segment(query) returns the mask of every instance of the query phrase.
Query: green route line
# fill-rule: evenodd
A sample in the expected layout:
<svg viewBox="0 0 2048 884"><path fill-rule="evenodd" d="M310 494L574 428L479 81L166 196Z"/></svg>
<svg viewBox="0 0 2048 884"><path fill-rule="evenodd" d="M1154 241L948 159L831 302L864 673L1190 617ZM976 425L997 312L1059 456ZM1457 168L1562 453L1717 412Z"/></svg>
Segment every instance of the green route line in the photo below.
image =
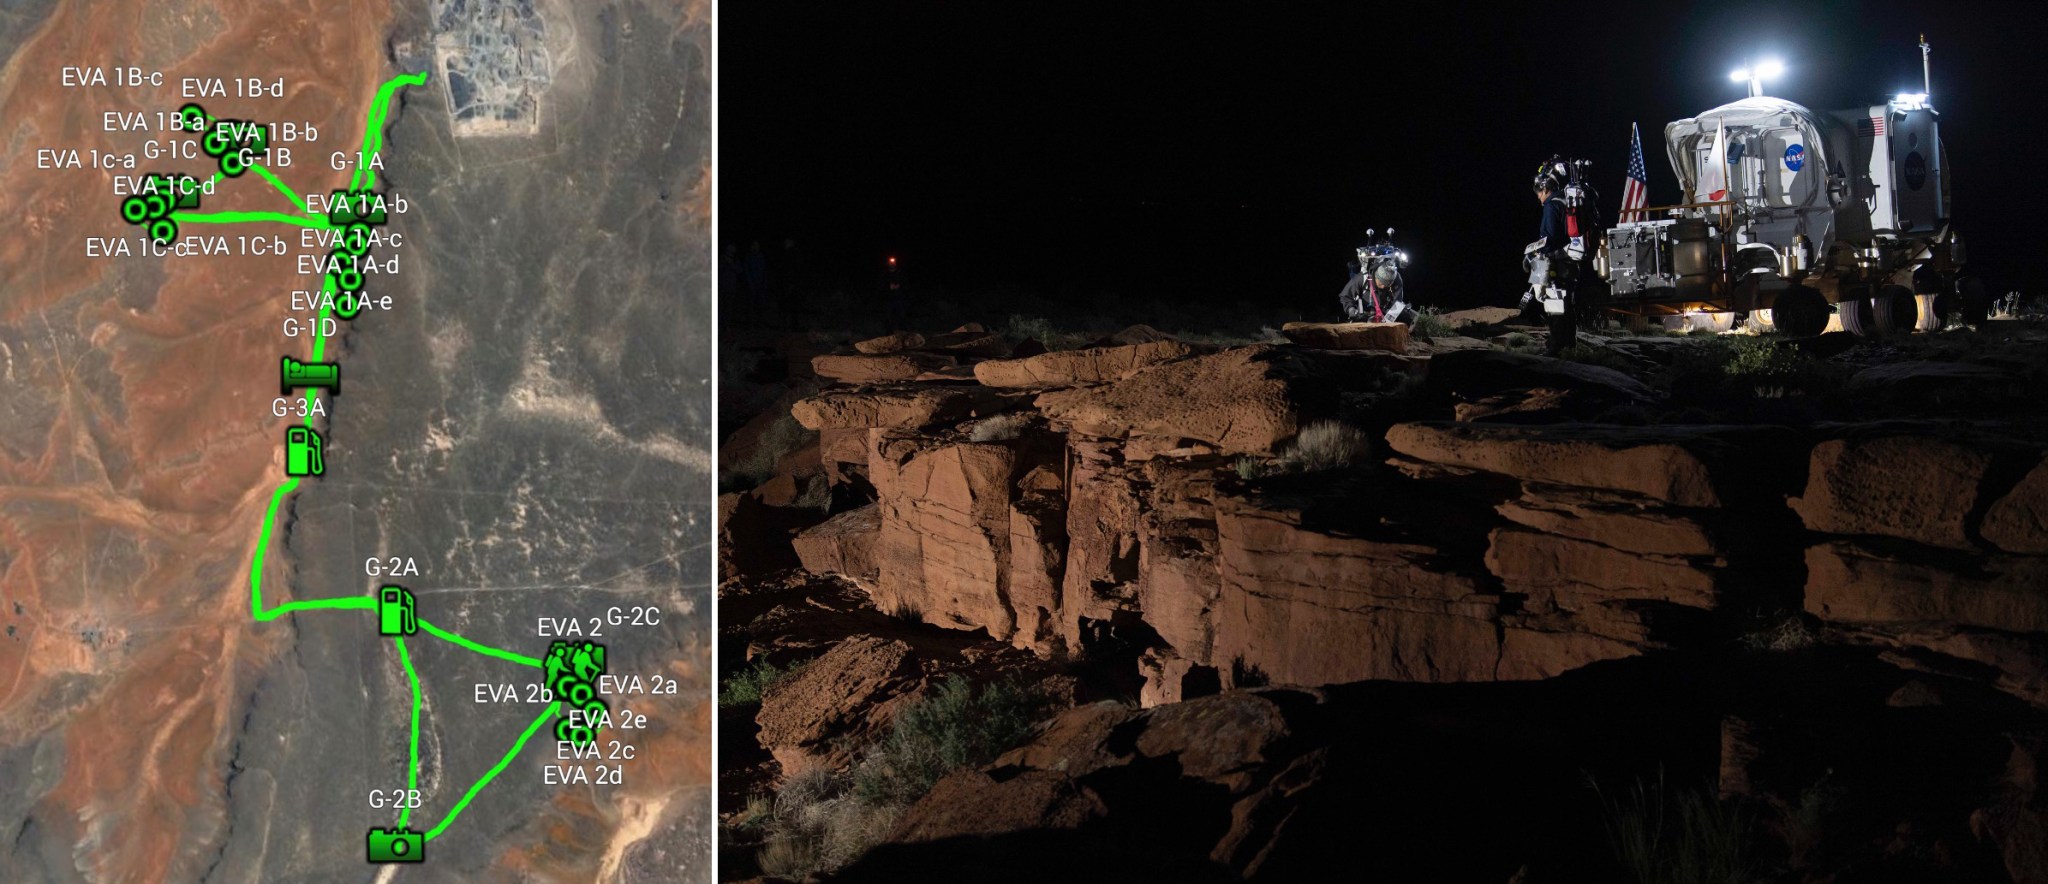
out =
<svg viewBox="0 0 2048 884"><path fill-rule="evenodd" d="M441 834L461 813L471 801L485 786L508 766L528 742L559 709L561 701L557 700L550 703L546 710L530 724L510 750L477 782L462 797L443 820L425 835L425 840L430 842Z"/></svg>
<svg viewBox="0 0 2048 884"><path fill-rule="evenodd" d="M318 610L378 610L377 598L367 596L294 601L266 609L262 603L261 582L262 567L282 500L300 486L299 478L290 478L275 490L265 514L250 568L251 616L257 622L269 622L295 612ZM312 213L303 198L264 167L252 164L251 168L293 203L303 215L274 212L173 213L174 220L220 224L269 221L311 228L332 229L328 218ZM351 190L373 188L376 174L366 160L381 149L383 124L391 100L402 86L422 86L428 81L427 71L395 78L382 85L371 108ZM562 706L558 699L528 726L510 750L465 793L440 823L423 836L429 841L439 836L495 777L501 773ZM408 757L407 790L417 790L419 770L419 741L423 691L403 636L395 636L393 640L412 693ZM534 668L545 668L541 660L482 644L419 619L419 623L429 634L479 654ZM327 340L316 320L310 360L321 361ZM397 825L409 826L412 808L404 807ZM318 318L323 321L331 314L331 304L322 304ZM335 294L331 277L323 283L322 294ZM311 428L314 418L308 414L303 423ZM217 172L211 180L216 184L224 177Z"/></svg>
<svg viewBox="0 0 2048 884"><path fill-rule="evenodd" d="M264 166L251 164L250 168L270 183L280 192L297 205L301 212L310 215L314 214L307 206L305 200L278 178ZM327 227L326 220L323 216L321 227Z"/></svg>
<svg viewBox="0 0 2048 884"><path fill-rule="evenodd" d="M535 668L545 668L544 663L540 660L515 653L483 645L460 635L445 631L421 617L418 621L420 628L437 637L480 654Z"/></svg>
<svg viewBox="0 0 2048 884"><path fill-rule="evenodd" d="M325 217L308 217L278 212L220 212L208 213L172 212L172 219L179 222L226 224L259 221L272 221L310 228L328 229L332 226Z"/></svg>
<svg viewBox="0 0 2048 884"><path fill-rule="evenodd" d="M401 663L407 675L412 693L409 752L409 764L407 780L407 792L416 790L419 766L419 744L421 708L422 704L420 683L402 636L395 636L394 640ZM402 811L397 825L402 828L408 825L412 808L407 804Z"/></svg>
<svg viewBox="0 0 2048 884"><path fill-rule="evenodd" d="M396 77L382 85L372 106L364 135L363 147L358 158L358 169L352 181L352 190L365 190L374 186L375 172L366 161L381 149L383 123L391 101L401 86L422 86L427 82L428 72L423 71L414 75Z"/></svg>

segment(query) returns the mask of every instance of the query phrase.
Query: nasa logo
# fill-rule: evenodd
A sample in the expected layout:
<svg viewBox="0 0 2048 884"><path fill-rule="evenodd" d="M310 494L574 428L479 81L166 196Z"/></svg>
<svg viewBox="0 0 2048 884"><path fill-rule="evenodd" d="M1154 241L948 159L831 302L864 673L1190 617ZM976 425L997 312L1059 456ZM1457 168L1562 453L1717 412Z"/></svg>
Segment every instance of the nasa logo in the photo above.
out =
<svg viewBox="0 0 2048 884"><path fill-rule="evenodd" d="M1783 160L1786 167L1796 173L1802 169L1807 155L1802 144L1792 144L1785 149Z"/></svg>
<svg viewBox="0 0 2048 884"><path fill-rule="evenodd" d="M1903 163L1902 170L1905 181L1909 188L1916 191L1921 189L1926 181L1928 170L1925 158L1916 151L1908 154Z"/></svg>

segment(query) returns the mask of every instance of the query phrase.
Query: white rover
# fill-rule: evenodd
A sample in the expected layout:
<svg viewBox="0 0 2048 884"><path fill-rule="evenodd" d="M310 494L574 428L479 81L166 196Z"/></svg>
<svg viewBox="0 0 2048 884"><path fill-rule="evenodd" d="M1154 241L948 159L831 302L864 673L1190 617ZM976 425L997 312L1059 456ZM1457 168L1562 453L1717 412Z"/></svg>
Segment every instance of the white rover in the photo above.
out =
<svg viewBox="0 0 2048 884"><path fill-rule="evenodd" d="M1862 336L1940 327L1946 316L1960 310L1968 321L1979 321L1988 305L1980 282L1964 274L1965 248L1950 224L1948 170L1935 112L1924 93L1899 95L1884 104L1818 113L1793 102L1761 95L1760 78L1746 70L1735 73L1750 82L1750 96L1665 127L1667 154L1689 200L1678 206L1654 208L1612 229L1595 265L1612 287L1608 308L1638 321L1678 313L1748 313L1754 325L1802 337L1828 330L1837 304L1841 327Z"/></svg>

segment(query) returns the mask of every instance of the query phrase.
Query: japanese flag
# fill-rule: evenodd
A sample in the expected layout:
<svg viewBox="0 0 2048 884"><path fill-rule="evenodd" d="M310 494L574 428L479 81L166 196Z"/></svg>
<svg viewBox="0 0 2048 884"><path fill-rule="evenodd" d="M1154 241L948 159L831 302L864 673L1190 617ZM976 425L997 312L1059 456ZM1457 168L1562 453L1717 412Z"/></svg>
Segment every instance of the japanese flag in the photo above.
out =
<svg viewBox="0 0 2048 884"><path fill-rule="evenodd" d="M1718 120L1714 141L1705 165L1701 170L1697 192L1703 196L1702 202L1717 202L1726 199L1728 191L1728 180L1725 138L1722 124Z"/></svg>

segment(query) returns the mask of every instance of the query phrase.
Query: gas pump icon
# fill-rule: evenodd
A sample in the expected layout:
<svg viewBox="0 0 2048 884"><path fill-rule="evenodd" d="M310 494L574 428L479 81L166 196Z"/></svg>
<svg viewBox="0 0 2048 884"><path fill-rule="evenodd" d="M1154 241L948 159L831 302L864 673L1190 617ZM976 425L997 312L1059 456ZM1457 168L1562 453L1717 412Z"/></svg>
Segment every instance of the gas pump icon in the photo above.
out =
<svg viewBox="0 0 2048 884"><path fill-rule="evenodd" d="M381 636L414 635L418 629L413 596L407 589L393 585L385 585L379 591L378 606Z"/></svg>
<svg viewBox="0 0 2048 884"><path fill-rule="evenodd" d="M323 441L320 435L310 427L298 426L288 428L286 435L287 458L286 469L288 476L321 476L324 472Z"/></svg>

